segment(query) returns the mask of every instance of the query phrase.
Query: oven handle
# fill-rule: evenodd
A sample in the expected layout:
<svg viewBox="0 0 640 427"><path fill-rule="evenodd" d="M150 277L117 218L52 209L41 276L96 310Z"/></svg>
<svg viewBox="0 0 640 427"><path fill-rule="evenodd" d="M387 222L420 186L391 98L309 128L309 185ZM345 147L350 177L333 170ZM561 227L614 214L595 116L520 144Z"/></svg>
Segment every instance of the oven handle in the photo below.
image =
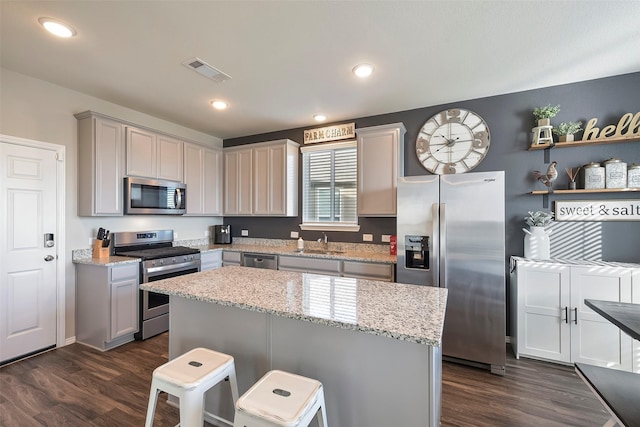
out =
<svg viewBox="0 0 640 427"><path fill-rule="evenodd" d="M166 265L155 267L148 267L143 268L143 275L146 277L152 277L160 274L155 273L165 274L169 272L182 270L195 268L197 267L200 272L201 260L197 260L176 264Z"/></svg>

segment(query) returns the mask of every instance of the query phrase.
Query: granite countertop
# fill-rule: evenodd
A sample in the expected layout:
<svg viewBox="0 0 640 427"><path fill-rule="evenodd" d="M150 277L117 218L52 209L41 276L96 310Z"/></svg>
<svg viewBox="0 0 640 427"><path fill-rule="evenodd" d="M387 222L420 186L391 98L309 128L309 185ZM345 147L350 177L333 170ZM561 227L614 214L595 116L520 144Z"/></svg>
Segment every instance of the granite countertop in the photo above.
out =
<svg viewBox="0 0 640 427"><path fill-rule="evenodd" d="M136 258L120 256L112 256L101 258L93 258L89 255L88 257L73 258L73 263L76 264L97 265L104 266L110 266L128 264L136 264L141 262L141 258Z"/></svg>
<svg viewBox="0 0 640 427"><path fill-rule="evenodd" d="M218 269L141 284L141 289L159 293L295 319L433 346L441 346L443 325L448 289L321 275L229 266Z"/></svg>

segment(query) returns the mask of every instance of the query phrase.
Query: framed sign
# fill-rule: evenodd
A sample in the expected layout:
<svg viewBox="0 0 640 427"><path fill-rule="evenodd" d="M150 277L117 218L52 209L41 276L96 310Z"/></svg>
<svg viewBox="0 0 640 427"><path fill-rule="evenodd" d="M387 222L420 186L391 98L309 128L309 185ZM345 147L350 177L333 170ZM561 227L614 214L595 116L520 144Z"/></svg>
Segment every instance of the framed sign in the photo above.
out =
<svg viewBox="0 0 640 427"><path fill-rule="evenodd" d="M329 141L346 139L355 138L355 122L344 124L331 126L307 130L304 131L304 144L310 144Z"/></svg>
<svg viewBox="0 0 640 427"><path fill-rule="evenodd" d="M599 200L591 201L555 201L555 221L588 221L592 222L609 221L640 221L640 200Z"/></svg>

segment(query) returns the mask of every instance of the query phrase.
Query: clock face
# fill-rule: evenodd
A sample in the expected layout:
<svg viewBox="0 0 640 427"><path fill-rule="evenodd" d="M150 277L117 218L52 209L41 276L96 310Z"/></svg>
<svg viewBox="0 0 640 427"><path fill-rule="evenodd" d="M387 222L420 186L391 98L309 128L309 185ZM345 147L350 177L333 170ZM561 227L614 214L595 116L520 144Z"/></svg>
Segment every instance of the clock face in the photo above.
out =
<svg viewBox="0 0 640 427"><path fill-rule="evenodd" d="M419 131L416 142L416 153L420 162L426 169L435 174L449 174L462 173L472 170L483 160L488 151L490 143L489 127L480 116L470 111L461 109L449 109L441 112L428 119Z"/></svg>

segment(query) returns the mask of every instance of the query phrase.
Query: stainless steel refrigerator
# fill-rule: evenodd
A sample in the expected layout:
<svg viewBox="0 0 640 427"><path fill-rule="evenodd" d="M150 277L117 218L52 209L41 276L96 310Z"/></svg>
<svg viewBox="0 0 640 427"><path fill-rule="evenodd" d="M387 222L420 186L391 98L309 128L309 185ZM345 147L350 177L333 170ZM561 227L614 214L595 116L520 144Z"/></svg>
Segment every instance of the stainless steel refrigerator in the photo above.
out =
<svg viewBox="0 0 640 427"><path fill-rule="evenodd" d="M443 175L399 177L397 192L397 282L421 285L445 287L449 290L443 337L443 356L490 366L492 374L504 374L506 354L505 343L506 328L505 297L505 192L504 171Z"/></svg>

